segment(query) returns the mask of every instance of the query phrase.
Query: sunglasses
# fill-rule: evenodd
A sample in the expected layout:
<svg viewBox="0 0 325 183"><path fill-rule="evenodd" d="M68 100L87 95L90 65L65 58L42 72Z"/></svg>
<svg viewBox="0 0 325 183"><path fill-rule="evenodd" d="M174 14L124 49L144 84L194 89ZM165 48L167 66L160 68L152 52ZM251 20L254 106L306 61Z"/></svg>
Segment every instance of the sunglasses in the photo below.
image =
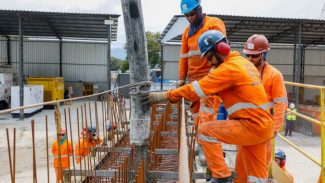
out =
<svg viewBox="0 0 325 183"><path fill-rule="evenodd" d="M58 136L65 136L65 134L61 134Z"/></svg>
<svg viewBox="0 0 325 183"><path fill-rule="evenodd" d="M197 12L193 11L189 13L185 13L185 17L191 17L196 15L196 13Z"/></svg>
<svg viewBox="0 0 325 183"><path fill-rule="evenodd" d="M253 58L257 58L262 54L246 54L246 57L249 58L249 57Z"/></svg>

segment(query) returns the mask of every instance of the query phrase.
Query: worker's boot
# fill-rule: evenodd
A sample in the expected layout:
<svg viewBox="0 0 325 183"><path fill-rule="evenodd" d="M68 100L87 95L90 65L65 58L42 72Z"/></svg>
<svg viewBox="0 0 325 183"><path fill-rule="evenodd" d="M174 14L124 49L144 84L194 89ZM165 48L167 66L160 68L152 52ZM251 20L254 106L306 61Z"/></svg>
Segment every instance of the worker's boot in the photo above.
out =
<svg viewBox="0 0 325 183"><path fill-rule="evenodd" d="M232 173L229 177L221 178L215 178L209 179L211 180L207 182L210 183L233 183L235 180L237 176L237 175L236 173L232 171L231 173Z"/></svg>

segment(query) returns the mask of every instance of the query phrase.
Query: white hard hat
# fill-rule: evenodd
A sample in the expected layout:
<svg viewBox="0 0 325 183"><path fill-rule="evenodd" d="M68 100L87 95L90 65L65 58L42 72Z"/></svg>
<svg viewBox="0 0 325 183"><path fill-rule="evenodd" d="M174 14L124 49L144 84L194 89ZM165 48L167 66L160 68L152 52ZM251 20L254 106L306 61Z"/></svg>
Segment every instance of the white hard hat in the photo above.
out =
<svg viewBox="0 0 325 183"><path fill-rule="evenodd" d="M295 108L295 104L294 103L290 103L290 106L288 106L292 109Z"/></svg>

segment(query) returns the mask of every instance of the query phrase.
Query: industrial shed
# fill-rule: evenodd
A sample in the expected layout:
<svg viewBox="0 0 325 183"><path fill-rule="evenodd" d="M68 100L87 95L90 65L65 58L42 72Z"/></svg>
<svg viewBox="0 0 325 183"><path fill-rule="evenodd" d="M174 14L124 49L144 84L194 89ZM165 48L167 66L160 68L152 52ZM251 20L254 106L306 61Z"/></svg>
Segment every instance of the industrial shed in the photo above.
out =
<svg viewBox="0 0 325 183"><path fill-rule="evenodd" d="M228 36L227 36L231 43L232 49L242 53L242 49L248 37L254 34L263 34L268 38L271 45L271 49L269 57L270 63L282 72L286 81L292 81L302 83L320 85L325 85L325 34L325 20L299 19L276 18L256 17L235 16L217 15L208 15L220 18L225 22ZM168 79L177 80L178 74L178 62L180 54L181 40L182 32L189 23L184 16L176 15L171 20L163 32L159 40L162 46L163 79ZM318 94L319 96L319 91L308 90L308 92L300 90L300 101L315 102ZM288 87L289 100L299 96L295 94L295 89Z"/></svg>
<svg viewBox="0 0 325 183"><path fill-rule="evenodd" d="M54 12L19 11L7 10L0 10L0 67L11 67L19 73L21 68L23 71L22 79L28 76L47 76L54 77L63 76L65 80L65 84L70 86L82 88L82 82L89 82L95 85L94 90L102 91L109 87L108 83L110 72L109 61L110 63L110 43L117 40L117 28L119 15L111 14L62 13ZM20 36L22 39L23 44L20 44ZM23 55L19 55L22 49Z"/></svg>

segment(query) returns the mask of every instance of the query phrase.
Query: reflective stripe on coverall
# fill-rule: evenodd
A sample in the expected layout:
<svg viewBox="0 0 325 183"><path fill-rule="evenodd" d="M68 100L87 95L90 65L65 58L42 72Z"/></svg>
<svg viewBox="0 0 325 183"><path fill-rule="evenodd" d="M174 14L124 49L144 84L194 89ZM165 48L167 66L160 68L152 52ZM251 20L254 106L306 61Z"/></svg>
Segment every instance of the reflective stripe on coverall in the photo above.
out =
<svg viewBox="0 0 325 183"><path fill-rule="evenodd" d="M81 137L79 144L78 142L75 146L75 153L76 163L78 164L85 156L89 155L90 151L90 148L95 147L102 142L101 138L99 136L96 141L94 140L90 141L85 138L83 140Z"/></svg>
<svg viewBox="0 0 325 183"><path fill-rule="evenodd" d="M240 183L249 182L267 182L266 152L266 143L268 139L272 138L274 130L272 117L270 113L270 107L263 87L260 81L260 76L254 65L247 60L240 56L239 52L231 52L221 65L201 80L193 82L178 89L172 90L167 93L168 99L172 102L178 101L183 97L188 100L195 101L205 97L206 95L219 94L229 115L229 120L221 120L217 122L206 122L199 126L198 133L198 141L202 146L208 165L212 172L212 177L219 178L230 176L231 172L225 163L220 141L229 144L237 144L241 150L238 152L241 163L236 164L236 171L245 172L245 175L239 174L236 182Z"/></svg>
<svg viewBox="0 0 325 183"><path fill-rule="evenodd" d="M201 53L198 47L198 39L205 31L210 30L218 30L222 32L226 37L226 29L224 23L221 19L214 17L205 16L203 20L203 25L200 30L196 32L193 36L189 37L188 38L189 26L186 27L183 33L182 38L182 43L179 64L179 74L178 78L185 81L187 76L188 76L190 82L200 79L207 75L212 66L208 62L205 57L201 59ZM200 105L199 101L196 101L191 104L190 108L192 113L192 117L195 123L197 124L199 120L199 113ZM219 110L217 108L213 110ZM209 98L213 100L213 98Z"/></svg>
<svg viewBox="0 0 325 183"><path fill-rule="evenodd" d="M274 131L277 132L279 131L284 122L284 118L288 102L287 95L287 93L282 74L277 69L270 65L266 62L264 62L264 69L262 69L262 83L264 87L269 103L270 101L274 106L273 111L274 111L273 115L274 125ZM266 159L268 168L270 166L273 155L272 152L272 140L271 138L267 144L267 157Z"/></svg>
<svg viewBox="0 0 325 183"><path fill-rule="evenodd" d="M68 168L69 168L69 154L73 153L73 149L70 141L65 140L65 141L61 146L60 144L61 160L61 164L63 169ZM52 146L52 151L54 158L54 162L53 166L56 168L59 168L60 164L59 159L59 149L57 141L55 141Z"/></svg>

